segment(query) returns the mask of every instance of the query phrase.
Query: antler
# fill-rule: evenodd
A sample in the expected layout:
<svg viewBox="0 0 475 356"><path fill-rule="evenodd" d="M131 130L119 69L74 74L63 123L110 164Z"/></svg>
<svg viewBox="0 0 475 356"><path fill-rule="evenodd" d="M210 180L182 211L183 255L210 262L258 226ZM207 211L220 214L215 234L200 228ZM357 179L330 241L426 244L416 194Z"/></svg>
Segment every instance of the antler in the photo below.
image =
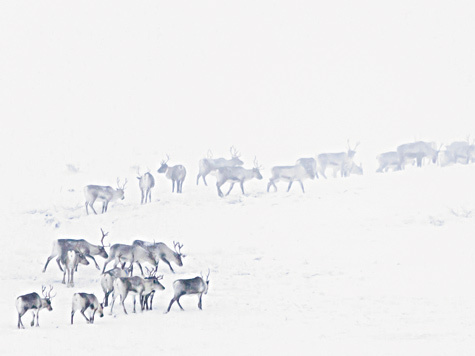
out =
<svg viewBox="0 0 475 356"><path fill-rule="evenodd" d="M208 279L210 274L210 270L208 267L208 273L206 277L206 281L210 280ZM205 280L205 278L203 276L202 271L200 274L203 280Z"/></svg>
<svg viewBox="0 0 475 356"><path fill-rule="evenodd" d="M178 242L173 241L175 251L178 255L182 255L181 250L181 249L183 246L183 244L181 244Z"/></svg>
<svg viewBox="0 0 475 356"><path fill-rule="evenodd" d="M240 156L239 152L238 152L234 146L231 146L230 148L230 152L233 158L236 158Z"/></svg>
<svg viewBox="0 0 475 356"><path fill-rule="evenodd" d="M148 274L148 278L152 278L155 277L155 273L157 272L152 269L147 268L149 267L145 267L146 269L146 273Z"/></svg>
<svg viewBox="0 0 475 356"><path fill-rule="evenodd" d="M213 154L211 150L212 149L208 149L207 156L208 159L211 159L213 156Z"/></svg>
<svg viewBox="0 0 475 356"><path fill-rule="evenodd" d="M167 159L166 160L162 160L161 165L162 163L162 165L167 163L168 162L170 158L168 154L166 154Z"/></svg>
<svg viewBox="0 0 475 356"><path fill-rule="evenodd" d="M53 286L51 285L50 284L49 289L50 290L46 291L46 286L43 285L42 288L42 294L45 298L50 299L51 299L56 296L56 292L52 297L51 294L52 289L53 291Z"/></svg>
<svg viewBox="0 0 475 356"><path fill-rule="evenodd" d="M127 178L126 178L122 187L120 185L120 180L121 179L117 178L117 183L118 189L124 190L127 183Z"/></svg>
<svg viewBox="0 0 475 356"><path fill-rule="evenodd" d="M257 158L255 155L254 162L254 168L259 169L257 170L262 170L263 168L263 167L261 164L260 166L257 160Z"/></svg>
<svg viewBox="0 0 475 356"><path fill-rule="evenodd" d="M101 227L102 238L101 239L101 244L104 248L105 247L103 241L105 237L110 233L108 232L105 233Z"/></svg>
<svg viewBox="0 0 475 356"><path fill-rule="evenodd" d="M138 166L137 171L138 178L141 178L142 176L140 173L140 169Z"/></svg>

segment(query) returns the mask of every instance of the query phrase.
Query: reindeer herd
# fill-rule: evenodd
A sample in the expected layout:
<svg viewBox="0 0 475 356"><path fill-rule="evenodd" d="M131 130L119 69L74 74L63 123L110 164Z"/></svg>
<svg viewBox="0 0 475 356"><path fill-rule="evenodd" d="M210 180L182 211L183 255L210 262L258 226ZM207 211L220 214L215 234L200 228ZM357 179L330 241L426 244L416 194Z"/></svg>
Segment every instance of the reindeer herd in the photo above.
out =
<svg viewBox="0 0 475 356"><path fill-rule="evenodd" d="M93 261L98 271L100 268L94 256L106 259L101 274L100 283L105 296L101 304L94 294L76 293L72 296L71 325L77 310L82 314L88 323L93 323L95 314L104 315L104 308L109 306L108 298L112 297L110 311L111 315L117 296L126 314L124 302L129 294L134 295L134 313L136 309L137 298L141 309L151 310L154 293L165 289L162 283L163 275L157 275L158 265L161 260L174 273L172 265L183 266L182 244L174 241L173 250L164 243L135 240L132 245L120 244L105 246L104 239L108 234L102 230L101 245L94 245L83 239L59 239L54 241L51 255L47 259L43 272L45 272L50 261L55 257L59 268L63 273L62 283L74 288L74 275L80 264L89 265L89 259ZM475 162L475 142L468 139L464 141L457 141L445 146L445 151L434 143L419 141L399 145L395 151L385 152L377 156L379 166L376 172L383 172L404 170L407 164L416 164L419 168L426 162L438 163L442 166L459 163L466 164ZM293 165L271 167L271 176L267 185L267 193L272 186L277 191L276 183L281 181L288 182L287 192L291 189L293 183L298 182L304 193L304 179L326 178L327 169L333 170L333 176L347 177L352 174L363 175L362 165L357 165L354 160L358 143L352 148L348 142L347 152L322 153L310 158L300 158ZM232 146L230 150L231 159L219 158L213 159L211 154L199 161L199 171L196 181L197 186L201 178L207 187L206 177L210 174L215 174L217 191L220 197L224 196L221 187L229 181L230 185L226 195L230 193L237 182L245 195L244 183L252 179L263 179L258 161L254 158L254 167L249 169L243 168L244 163L236 149ZM17 297L16 304L18 315L18 328L24 328L21 318L28 310L34 314L31 326L38 325L38 312L43 309L52 310L51 304L53 287L42 286L42 298L36 292ZM110 186L88 185L84 189L86 213L89 214L89 207L97 215L93 206L96 201L102 202L102 213L106 213L109 203L124 199L124 193L127 180L121 185L118 178L116 190ZM206 277L200 276L189 279L180 279L173 282L174 295L168 306L167 313L175 302L183 310L180 301L181 296L194 294L199 296L198 308L202 310L202 295L208 293L209 271ZM172 192L182 193L187 171L183 165L168 166L169 155L167 159L162 161L157 173L164 173L167 179L172 180ZM139 187L141 191L141 205L151 201L151 191L155 184L154 176L148 171L143 176L138 172ZM133 275L134 264L139 267L141 277ZM109 263L113 264L112 269L106 270ZM89 310L89 317L84 313ZM146 276L143 269L145 264Z"/></svg>
<svg viewBox="0 0 475 356"><path fill-rule="evenodd" d="M161 282L164 276L157 273L160 260L167 265L174 274L172 263L183 267L183 258L187 257L182 252L183 244L173 241L173 250L162 242L136 240L130 245L122 244L104 245L104 239L109 234L101 229L102 236L100 245L92 244L83 239L58 239L53 242L53 249L44 266L43 272L45 272L50 261L55 257L59 268L63 273L63 283L69 288L74 286L73 276L80 264L89 265L89 258L95 263L96 268L101 270L94 256L106 259L100 277L100 284L104 293L104 297L101 303L94 294L82 293L74 293L72 300L71 319L71 325L74 321L74 316L77 311L81 313L88 323L93 323L96 312L100 317L104 317L104 308L109 307L109 299L111 295L110 315L112 315L115 302L118 297L126 315L127 311L124 302L129 294L133 296L133 311L136 312L136 301L138 300L141 311L152 310L153 299L155 292L164 290L165 286ZM36 316L36 326L39 326L38 315L41 309L53 310L50 302L56 294L51 295L54 286L42 286L43 299L35 292L17 297L16 306L18 314L18 328L24 328L21 317L30 310L33 314L32 327ZM173 282L174 295L165 313L169 312L172 305L176 302L181 310L180 298L184 295L198 295L199 299L198 306L202 310L202 295L208 292L210 270L206 276L201 275L190 279L178 279ZM141 276L133 276L134 264L139 267ZM108 263L112 263L112 268L106 271ZM109 247L109 254L105 251ZM68 277L66 282L66 272Z"/></svg>

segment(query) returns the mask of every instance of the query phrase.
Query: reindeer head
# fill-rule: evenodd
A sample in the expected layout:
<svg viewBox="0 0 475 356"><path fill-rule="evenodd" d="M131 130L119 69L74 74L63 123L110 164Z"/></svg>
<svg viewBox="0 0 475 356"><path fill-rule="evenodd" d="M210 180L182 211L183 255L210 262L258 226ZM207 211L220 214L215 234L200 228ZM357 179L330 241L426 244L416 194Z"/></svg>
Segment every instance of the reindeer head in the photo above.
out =
<svg viewBox="0 0 475 356"><path fill-rule="evenodd" d="M263 179L262 175L261 175L260 171L262 168L263 167L259 165L256 157L255 156L254 163L254 167L252 168L253 172L255 178L259 180Z"/></svg>
<svg viewBox="0 0 475 356"><path fill-rule="evenodd" d="M353 159L356 153L356 149L359 145L361 143L357 142L353 149L351 149L349 141L349 138L347 141L348 149L347 154L349 159Z"/></svg>
<svg viewBox="0 0 475 356"><path fill-rule="evenodd" d="M169 161L169 156L167 153L167 158L166 160L162 160L161 162L161 166L160 167L157 171L159 173L166 173L166 172L168 168L167 162Z"/></svg>
<svg viewBox="0 0 475 356"><path fill-rule="evenodd" d="M119 195L118 199L123 200L125 198L124 194L126 183L127 185L127 179L125 179L124 183L121 187L120 183L120 179L118 177L117 180L117 187L116 191Z"/></svg>
<svg viewBox="0 0 475 356"><path fill-rule="evenodd" d="M101 227L102 238L101 239L101 246L98 246L99 251L99 255L104 258L108 258L108 255L106 251L105 252L105 247L110 247L110 244L106 246L104 244L104 238L110 233L106 232L106 234Z"/></svg>
<svg viewBox="0 0 475 356"><path fill-rule="evenodd" d="M238 157L240 157L240 153L238 152L234 146L231 146L230 150L231 156L232 157L231 160L235 166L240 166L244 164L244 162Z"/></svg>
<svg viewBox="0 0 475 356"><path fill-rule="evenodd" d="M177 260L176 262L178 266L183 266L182 259L183 258L187 256L181 253L181 249L183 246L183 244L181 244L178 242L173 241L175 253L176 260Z"/></svg>
<svg viewBox="0 0 475 356"><path fill-rule="evenodd" d="M152 280L153 286L154 284L156 289L163 290L166 288L158 281L163 279L163 275L160 275L156 276L156 270L148 269L150 268L146 267L145 266L147 275L145 278L147 280Z"/></svg>
<svg viewBox="0 0 475 356"><path fill-rule="evenodd" d="M46 286L43 285L42 288L43 302L43 307L47 308L47 310L52 311L51 300L56 296L56 292L52 297L51 294L52 289L53 291L53 286L50 285L48 291L46 291Z"/></svg>
<svg viewBox="0 0 475 356"><path fill-rule="evenodd" d="M207 294L209 287L209 280L210 270L208 267L208 273L205 279L202 274L201 272L201 278L205 284L205 289L204 294Z"/></svg>

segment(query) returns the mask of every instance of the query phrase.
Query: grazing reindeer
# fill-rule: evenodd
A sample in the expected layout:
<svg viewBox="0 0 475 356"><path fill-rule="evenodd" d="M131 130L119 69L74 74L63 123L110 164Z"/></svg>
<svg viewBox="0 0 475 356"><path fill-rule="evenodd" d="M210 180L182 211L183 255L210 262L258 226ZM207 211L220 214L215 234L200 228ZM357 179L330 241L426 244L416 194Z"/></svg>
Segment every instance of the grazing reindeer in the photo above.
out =
<svg viewBox="0 0 475 356"><path fill-rule="evenodd" d="M219 197L223 197L223 194L221 190L221 186L228 181L230 181L231 185L226 195L227 196L231 191L235 183L239 183L243 194L245 194L244 190L243 185L245 181L250 180L254 178L261 180L262 176L260 172L260 168L258 164L256 157L254 163L254 168L250 169L245 169L242 167L222 167L218 169L217 176L217 182L216 184Z"/></svg>
<svg viewBox="0 0 475 356"><path fill-rule="evenodd" d="M175 189L175 182L177 187L177 193L182 193L182 186L186 176L186 168L182 165L168 166L167 164L169 157L167 154L167 160L162 160L161 165L157 172L166 174L166 178L172 180L172 194Z"/></svg>
<svg viewBox="0 0 475 356"><path fill-rule="evenodd" d="M17 298L16 303L16 307L18 314L18 328L25 328L20 318L29 310L31 310L33 314L33 319L30 326L34 326L35 314L36 309L36 326L39 327L39 311L45 308L50 311L52 311L51 301L55 295L51 296L51 292L53 288L52 285L47 293L46 291L46 287L42 285L42 293L44 298L42 298L35 292L24 295Z"/></svg>
<svg viewBox="0 0 475 356"><path fill-rule="evenodd" d="M296 161L296 164L299 164L305 168L307 172L310 179L319 178L317 171L317 164L315 159L313 158L301 158Z"/></svg>
<svg viewBox="0 0 475 356"><path fill-rule="evenodd" d="M74 287L74 282L73 280L74 272L77 268L78 264L89 265L89 263L86 258L83 254L74 250L68 250L65 255L61 257L61 261L65 268L63 276L62 284L65 284L65 278L67 272L68 280L67 287Z"/></svg>
<svg viewBox="0 0 475 356"><path fill-rule="evenodd" d="M114 280L119 277L126 277L128 276L128 272L120 268L116 267L112 269L103 273L102 273L100 281L101 285L102 288L105 295L104 297L103 306L106 307L108 306L108 298L111 293L112 293L114 288L113 285Z"/></svg>
<svg viewBox="0 0 475 356"><path fill-rule="evenodd" d="M397 147L397 151L399 158L401 169L404 169L404 163L408 160L416 159L417 167L422 167L422 162L424 157L430 158L433 163L437 162L438 155L442 146L442 144L437 150L435 143L429 143L420 141L404 144Z"/></svg>
<svg viewBox="0 0 475 356"><path fill-rule="evenodd" d="M139 180L139 185L141 192L141 204L147 203L147 199L150 203L151 201L151 190L155 185L155 181L153 175L148 172L147 172L142 176L141 177L139 170L137 179Z"/></svg>
<svg viewBox="0 0 475 356"><path fill-rule="evenodd" d="M155 243L148 242L140 240L135 240L132 245L137 245L149 251L153 256L156 262L156 267L155 272L158 268L158 264L160 260L161 260L167 264L172 272L175 273L170 263L173 262L179 266L183 266L182 258L186 258L186 254L182 254L181 249L184 246L178 242L173 241L175 251L171 250L166 244L161 242Z"/></svg>
<svg viewBox="0 0 475 356"><path fill-rule="evenodd" d="M93 206L94 202L97 200L103 202L102 213L105 213L107 210L108 204L117 200L123 200L125 187L127 183L127 178L122 186L120 186L120 181L118 178L117 181L118 188L114 189L109 186L89 185L84 188L84 192L86 200L85 207L88 215L88 206L90 206L94 213L97 214Z"/></svg>
<svg viewBox="0 0 475 356"><path fill-rule="evenodd" d="M62 256L64 256L68 250L74 250L93 260L97 269L100 270L100 268L93 256L94 255L98 255L104 258L108 258L108 254L105 250L105 247L103 242L108 233L104 233L101 227L102 236L101 241L101 246L91 244L83 239L76 240L74 239L58 239L53 242L53 247L51 255L48 258L44 267L43 272L44 273L50 261L56 256L59 256L56 260L59 267L62 272L63 270L60 261Z"/></svg>
<svg viewBox="0 0 475 356"><path fill-rule="evenodd" d="M104 316L103 309L103 304L99 303L97 298L94 294L80 293L74 293L72 300L71 323L72 325L75 312L79 310L84 317L88 323L93 324L94 320L95 313L97 312L101 318ZM90 311L90 318L87 317L84 312L89 309Z"/></svg>
<svg viewBox="0 0 475 356"><path fill-rule="evenodd" d="M331 153L322 153L317 156L318 165L320 174L325 178L327 178L325 172L328 167L332 167L338 171L338 169L341 173L341 177L345 177L349 176L352 165L353 159L356 153L356 149L359 144L358 142L352 150L350 146L349 141L347 141L348 147L347 152Z"/></svg>
<svg viewBox="0 0 475 356"><path fill-rule="evenodd" d="M215 171L219 168L228 167L242 166L244 162L240 160L238 151L232 146L230 149L230 151L232 158L228 160L223 158L211 159L213 158L204 158L199 161L199 173L197 177L197 184L198 186L200 176L202 178L204 183L207 187L206 176L211 172Z"/></svg>
<svg viewBox="0 0 475 356"><path fill-rule="evenodd" d="M144 300L143 296L146 289L145 283L146 284L145 280L137 276L132 277L119 277L115 279L114 284L114 288L111 307L110 314L112 314L115 301L116 297L120 296L122 305L126 315L127 313L124 303L126 298L129 293L134 293L134 307L133 312L136 313L136 298L138 295L141 308L142 312L144 309ZM153 284L161 285L157 280L154 280L149 282Z"/></svg>
<svg viewBox="0 0 475 356"><path fill-rule="evenodd" d="M171 301L166 312L167 313L169 312L172 305L176 301L179 306L181 310L184 310L180 303L180 298L184 295L199 294L199 299L198 306L201 311L202 309L202 297L203 293L207 294L209 286L209 280L208 278L210 273L209 271L206 280L201 274L201 277L197 277L190 279L181 279L177 280L173 283L174 291L174 296Z"/></svg>
<svg viewBox="0 0 475 356"><path fill-rule="evenodd" d="M119 244L115 244L110 248L109 257L105 262L102 273L104 273L107 265L110 261L114 260L114 267L120 264L122 269L126 268L125 267L126 263L130 263L129 268L130 274L132 277L133 269L133 264L137 263L143 277L143 270L141 264L146 262L156 267L157 263L152 253L140 246L134 245Z"/></svg>
<svg viewBox="0 0 475 356"><path fill-rule="evenodd" d="M146 267L148 276L145 278L144 283L145 287L143 295L143 304L146 310L152 310L153 296L154 298L155 291L159 290L163 290L166 288L158 281L163 279L163 275L156 276L155 274L156 272L147 268ZM150 297L150 304L147 302Z"/></svg>
<svg viewBox="0 0 475 356"><path fill-rule="evenodd" d="M296 181L300 183L303 193L305 193L303 184L302 180L311 177L305 167L299 164L292 166L276 166L271 169L272 175L267 186L267 193L272 185L277 192L277 187L274 183L281 180L289 182L287 193L289 191L294 181Z"/></svg>

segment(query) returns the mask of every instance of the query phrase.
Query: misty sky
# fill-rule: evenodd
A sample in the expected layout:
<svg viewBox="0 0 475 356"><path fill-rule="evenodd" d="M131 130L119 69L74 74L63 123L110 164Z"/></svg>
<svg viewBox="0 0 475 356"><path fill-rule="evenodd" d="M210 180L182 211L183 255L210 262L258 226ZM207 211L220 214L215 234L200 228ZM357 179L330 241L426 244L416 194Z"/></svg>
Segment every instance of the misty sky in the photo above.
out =
<svg viewBox="0 0 475 356"><path fill-rule="evenodd" d="M394 149L398 144L416 139L444 142L463 139L470 133L475 138L475 40L475 5L469 1L434 2L430 1L399 1L390 3L378 1L155 1L129 2L115 0L74 2L50 1L1 1L0 6L0 113L3 125L1 138L3 165L31 161L44 162L58 156L64 162L79 160L104 159L130 152L167 152L194 162L210 148L222 156L232 143L251 156L276 157L275 161L293 159L300 155L345 149L347 139L361 142L360 151L371 157L382 151Z"/></svg>

